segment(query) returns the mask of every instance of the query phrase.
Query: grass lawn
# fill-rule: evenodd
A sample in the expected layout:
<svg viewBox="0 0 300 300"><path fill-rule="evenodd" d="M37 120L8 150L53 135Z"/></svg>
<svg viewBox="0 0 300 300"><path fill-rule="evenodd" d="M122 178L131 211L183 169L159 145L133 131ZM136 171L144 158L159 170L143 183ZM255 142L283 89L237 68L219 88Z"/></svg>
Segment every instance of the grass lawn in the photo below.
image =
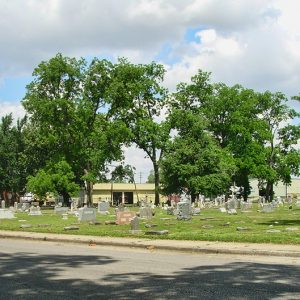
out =
<svg viewBox="0 0 300 300"><path fill-rule="evenodd" d="M193 216L191 220L187 221L178 221L175 216L167 215L165 211L161 209L155 209L155 215L151 221L140 219L140 228L143 232L137 235L132 235L129 233L130 225L104 225L105 220L115 220L114 209L111 207L111 215L104 216L97 214L97 221L101 221L102 225L91 225L88 223L79 223L75 215L69 215L68 220L62 220L62 215L56 215L53 210L42 210L43 216L30 216L26 213L15 213L16 218L8 220L0 219L0 230L24 231L37 232L67 234L75 234L96 236L129 237L164 239L193 240L238 242L300 244L300 208L294 207L290 210L286 207L277 208L273 213L264 213L258 212L258 207L254 204L253 209L248 212L240 212L239 210L237 215L230 215L220 212L217 208L202 209L200 216ZM152 230L169 230L169 234L160 236L145 235L145 231ZM64 226L76 225L80 230L65 231ZM20 228L21 224L31 224L32 228ZM150 229L145 227L146 223L158 225ZM266 232L269 230L280 230L280 232ZM246 230L237 231L241 227ZM136 207L129 210L138 210Z"/></svg>

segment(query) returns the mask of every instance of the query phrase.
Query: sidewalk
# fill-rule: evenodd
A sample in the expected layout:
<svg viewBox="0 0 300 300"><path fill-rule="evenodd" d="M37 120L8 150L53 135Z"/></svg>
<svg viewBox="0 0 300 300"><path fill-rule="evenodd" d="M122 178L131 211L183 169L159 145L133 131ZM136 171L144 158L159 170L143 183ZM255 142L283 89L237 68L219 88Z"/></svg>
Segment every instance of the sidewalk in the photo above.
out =
<svg viewBox="0 0 300 300"><path fill-rule="evenodd" d="M118 238L91 236L78 235L60 234L40 233L13 231L6 231L0 230L0 238L27 239L45 241L93 244L100 245L136 248L176 251L184 252L224 254L256 255L271 256L294 257L300 257L300 245L261 244L247 243L212 242L210 241L192 241L148 239L134 238Z"/></svg>

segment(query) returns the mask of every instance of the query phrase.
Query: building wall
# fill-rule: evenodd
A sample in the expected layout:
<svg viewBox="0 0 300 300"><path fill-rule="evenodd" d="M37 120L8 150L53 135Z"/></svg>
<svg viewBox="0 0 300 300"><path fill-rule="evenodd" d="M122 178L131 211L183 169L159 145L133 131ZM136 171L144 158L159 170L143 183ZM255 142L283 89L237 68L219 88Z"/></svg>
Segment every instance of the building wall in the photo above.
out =
<svg viewBox="0 0 300 300"><path fill-rule="evenodd" d="M121 193L129 192L133 192L133 203L137 203L140 199L147 199L150 203L150 201L154 202L155 198L155 184L142 184L136 183L138 184L124 183L98 183L93 186L93 203L96 203L101 200L104 201L111 201L113 192L123 192ZM161 195L161 201L165 201L165 197Z"/></svg>
<svg viewBox="0 0 300 300"><path fill-rule="evenodd" d="M281 182L280 182L276 185L274 185L274 190L275 196L285 197L287 193L287 195L292 194L296 194L294 195L300 196L300 179L298 178L294 178L296 179L292 179L292 181L291 185L286 186L286 185ZM256 179L252 179L250 182L250 184L252 188L251 192L250 197L258 197L259 195L258 184L258 180Z"/></svg>

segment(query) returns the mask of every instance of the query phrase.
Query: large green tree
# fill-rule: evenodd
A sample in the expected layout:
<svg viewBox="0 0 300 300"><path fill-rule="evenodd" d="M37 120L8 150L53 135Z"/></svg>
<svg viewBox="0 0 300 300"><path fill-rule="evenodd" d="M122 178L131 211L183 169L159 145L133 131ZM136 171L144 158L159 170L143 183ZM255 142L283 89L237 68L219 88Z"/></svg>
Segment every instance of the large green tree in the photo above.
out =
<svg viewBox="0 0 300 300"><path fill-rule="evenodd" d="M0 154L1 158L0 163L0 192L8 191L16 193L23 192L25 187L27 174L26 171L26 166L24 158L24 152L25 146L23 130L26 122L26 118L20 119L15 123L13 122L12 113L1 118L0 127Z"/></svg>
<svg viewBox="0 0 300 300"><path fill-rule="evenodd" d="M300 129L299 125L293 125L294 119L300 115L287 104L288 100L285 95L279 92L274 93L268 92L258 93L260 114L258 115L261 125L261 129L257 135L257 140L261 145L260 150L257 154L260 160L254 170L255 177L258 178L262 186L265 185L266 197L268 200L272 200L273 196L273 185L280 180L287 184L290 184L292 175L299 176L300 157L300 153L297 146L300 136Z"/></svg>
<svg viewBox="0 0 300 300"><path fill-rule="evenodd" d="M48 151L48 156L43 166L65 160L71 166L75 176L75 182L83 186L84 181L87 192L88 204L92 204L92 188L93 184L105 170L105 164L110 161L121 157L120 143L124 138L124 126L120 123L111 121L103 111L106 102L107 90L110 85L110 74L112 66L107 60L94 59L88 67L85 60L65 57L59 54L47 61L40 63L33 73L34 79L27 87L27 92L23 100L23 104L30 117L33 130L44 143L38 142L38 149ZM34 135L28 135L34 140Z"/></svg>
<svg viewBox="0 0 300 300"><path fill-rule="evenodd" d="M134 143L139 148L145 151L146 155L150 158L153 166L155 181L155 204L159 205L159 163L163 155L166 144L169 138L170 127L164 119L164 115L167 103L167 93L166 89L162 87L162 83L165 71L163 66L155 63L134 65L124 59L120 59L115 66L113 74L113 80L109 91L110 103L110 115L117 120L123 121L129 132L130 141Z"/></svg>
<svg viewBox="0 0 300 300"><path fill-rule="evenodd" d="M220 147L215 139L207 129L207 122L204 116L190 111L174 109L170 116L170 121L173 127L177 132L173 140L168 143L164 157L161 162L162 170L162 182L165 194L176 193L180 193L187 188L194 200L196 195L202 194L206 196L215 196L226 192L231 184L231 177L235 169L235 165L231 156L228 152Z"/></svg>

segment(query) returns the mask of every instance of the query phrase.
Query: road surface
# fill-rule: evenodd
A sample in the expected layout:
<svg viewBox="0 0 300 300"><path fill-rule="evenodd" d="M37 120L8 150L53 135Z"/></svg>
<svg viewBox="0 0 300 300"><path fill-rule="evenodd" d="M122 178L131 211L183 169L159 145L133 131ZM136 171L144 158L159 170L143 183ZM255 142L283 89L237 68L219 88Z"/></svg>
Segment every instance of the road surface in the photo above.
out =
<svg viewBox="0 0 300 300"><path fill-rule="evenodd" d="M142 249L131 249L107 247L92 245L17 240L9 239L0 239L0 299L40 299L44 300L53 299L300 299L300 258L266 257L198 254L180 253Z"/></svg>

